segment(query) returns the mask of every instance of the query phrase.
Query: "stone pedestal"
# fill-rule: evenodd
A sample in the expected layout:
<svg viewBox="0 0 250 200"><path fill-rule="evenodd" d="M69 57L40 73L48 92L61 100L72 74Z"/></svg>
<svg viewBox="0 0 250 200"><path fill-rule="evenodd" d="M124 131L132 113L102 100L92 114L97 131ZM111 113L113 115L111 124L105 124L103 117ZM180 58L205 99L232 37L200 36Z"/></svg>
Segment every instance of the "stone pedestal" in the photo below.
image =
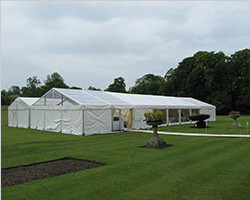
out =
<svg viewBox="0 0 250 200"><path fill-rule="evenodd" d="M235 120L240 116L230 116L230 119L231 117L234 121L234 122L231 128L234 129L238 129L242 127L236 123L238 122Z"/></svg>
<svg viewBox="0 0 250 200"><path fill-rule="evenodd" d="M158 126L159 124L162 124L162 120L161 123L160 122L156 122L154 123L150 122L150 125L154 126L153 127L153 135L151 139L149 140L148 141L145 147L148 148L155 148L159 149L166 148L167 146L166 142L163 139L159 137L157 132ZM149 125L148 122L147 124Z"/></svg>

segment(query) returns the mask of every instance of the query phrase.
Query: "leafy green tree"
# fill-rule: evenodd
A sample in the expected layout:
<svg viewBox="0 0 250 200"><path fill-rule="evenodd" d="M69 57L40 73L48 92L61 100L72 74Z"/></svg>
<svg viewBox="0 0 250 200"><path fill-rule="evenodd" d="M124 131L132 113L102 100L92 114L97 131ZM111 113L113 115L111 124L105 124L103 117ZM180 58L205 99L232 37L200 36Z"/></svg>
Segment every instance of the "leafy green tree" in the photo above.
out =
<svg viewBox="0 0 250 200"><path fill-rule="evenodd" d="M82 90L82 88L76 86L72 86L72 87L69 88L72 89L77 89Z"/></svg>
<svg viewBox="0 0 250 200"><path fill-rule="evenodd" d="M69 86L65 83L63 78L59 73L55 72L53 74L49 75L47 75L47 77L45 81L44 80L45 85L44 86L45 92L49 91L50 89L54 87L57 88L69 88Z"/></svg>
<svg viewBox="0 0 250 200"><path fill-rule="evenodd" d="M135 86L130 88L130 93L145 94L152 94L157 95L162 94L162 86L164 83L164 79L163 77L152 74L147 74L143 76L142 77L137 79L136 82Z"/></svg>
<svg viewBox="0 0 250 200"><path fill-rule="evenodd" d="M120 77L114 79L114 83L110 84L106 90L104 91L118 92L122 93L126 93L127 92L126 90L126 86L124 78Z"/></svg>
<svg viewBox="0 0 250 200"><path fill-rule="evenodd" d="M15 99L21 95L21 91L19 87L20 86L11 86L11 87L8 91L4 90L1 91L1 105L10 105Z"/></svg>
<svg viewBox="0 0 250 200"><path fill-rule="evenodd" d="M167 95L180 96L189 96L209 103L216 104L218 113L224 113L230 110L230 103L222 98L222 93L227 100L231 98L227 91L228 83L228 57L222 52L217 53L213 52L200 51L196 53L191 57L186 58L181 62L179 64L177 68L169 70L164 77L165 81L163 94Z"/></svg>
<svg viewBox="0 0 250 200"><path fill-rule="evenodd" d="M1 93L1 105L9 105L10 103L10 101L8 93L6 90L2 90Z"/></svg>
<svg viewBox="0 0 250 200"><path fill-rule="evenodd" d="M89 90L97 91L101 91L101 89L100 88L96 88L90 85L88 89Z"/></svg>
<svg viewBox="0 0 250 200"><path fill-rule="evenodd" d="M228 63L229 63L229 71L230 73L228 79L228 84L229 88L228 88L231 95L231 100L232 110L240 110L242 114L243 113L249 113L250 111L250 49L246 49L239 51L230 56Z"/></svg>
<svg viewBox="0 0 250 200"><path fill-rule="evenodd" d="M43 92L42 88L40 86L41 82L40 81L37 77L38 76L32 76L34 77L29 77L26 81L26 87L22 87L21 92L22 90L22 96L29 97L37 97L42 96Z"/></svg>
<svg viewBox="0 0 250 200"><path fill-rule="evenodd" d="M12 94L13 95L15 95L20 96L21 92L20 87L18 86L11 86L11 87L8 92Z"/></svg>

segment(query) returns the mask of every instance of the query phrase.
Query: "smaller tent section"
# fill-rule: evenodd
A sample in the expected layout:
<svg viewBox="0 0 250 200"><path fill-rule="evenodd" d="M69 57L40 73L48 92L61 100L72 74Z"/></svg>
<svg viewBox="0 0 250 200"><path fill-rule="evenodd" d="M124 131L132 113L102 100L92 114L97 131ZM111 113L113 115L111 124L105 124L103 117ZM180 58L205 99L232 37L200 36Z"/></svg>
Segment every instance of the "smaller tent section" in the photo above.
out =
<svg viewBox="0 0 250 200"><path fill-rule="evenodd" d="M15 127L29 128L30 126L30 108L32 104L36 102L39 98L31 98L23 97L19 97L15 99L15 100L8 108L8 126Z"/></svg>

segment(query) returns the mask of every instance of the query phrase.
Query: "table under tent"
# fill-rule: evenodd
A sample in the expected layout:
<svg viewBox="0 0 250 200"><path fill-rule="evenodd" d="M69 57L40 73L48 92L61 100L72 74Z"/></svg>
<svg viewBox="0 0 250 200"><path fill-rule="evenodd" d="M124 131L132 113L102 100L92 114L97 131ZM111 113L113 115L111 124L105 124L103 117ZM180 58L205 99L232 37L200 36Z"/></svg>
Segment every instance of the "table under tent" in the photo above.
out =
<svg viewBox="0 0 250 200"><path fill-rule="evenodd" d="M190 122L188 117L193 114L204 113L210 115L209 121L216 121L215 106L190 98L171 97L151 95L145 95L121 93L98 91L84 90L64 89L53 88L49 91L31 106L30 113L30 128L42 130L59 132L78 135L89 135L99 133L110 133L116 131L127 129L139 129L148 128L148 126L144 120L144 111L163 110L165 117L163 126L164 125L191 123Z"/></svg>
<svg viewBox="0 0 250 200"><path fill-rule="evenodd" d="M39 98L21 97L17 97L8 108L8 126L15 127L19 127L26 128L30 127L30 108L32 104L38 100L39 100Z"/></svg>

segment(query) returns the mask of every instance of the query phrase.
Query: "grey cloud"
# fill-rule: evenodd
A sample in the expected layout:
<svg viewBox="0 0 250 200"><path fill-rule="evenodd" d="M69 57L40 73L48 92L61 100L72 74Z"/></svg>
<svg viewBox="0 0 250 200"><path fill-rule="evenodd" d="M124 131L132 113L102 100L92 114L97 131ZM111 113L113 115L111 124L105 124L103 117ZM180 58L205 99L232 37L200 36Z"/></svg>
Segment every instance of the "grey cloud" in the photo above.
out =
<svg viewBox="0 0 250 200"><path fill-rule="evenodd" d="M85 88L91 85L105 89L116 77L121 76L125 78L128 87L132 86L136 79L147 73L153 73L163 76L170 67L176 67L182 59L200 50L217 51L223 51L228 54L244 48L249 48L250 17L249 2L184 2L180 1L152 2L88 2L30 2L2 2L2 44L2 80L3 88L8 88L16 82L25 84L25 80L30 76L35 75L44 80L47 74L57 71L63 76L69 85L78 85ZM21 69L20 76L13 76L12 73Z"/></svg>

